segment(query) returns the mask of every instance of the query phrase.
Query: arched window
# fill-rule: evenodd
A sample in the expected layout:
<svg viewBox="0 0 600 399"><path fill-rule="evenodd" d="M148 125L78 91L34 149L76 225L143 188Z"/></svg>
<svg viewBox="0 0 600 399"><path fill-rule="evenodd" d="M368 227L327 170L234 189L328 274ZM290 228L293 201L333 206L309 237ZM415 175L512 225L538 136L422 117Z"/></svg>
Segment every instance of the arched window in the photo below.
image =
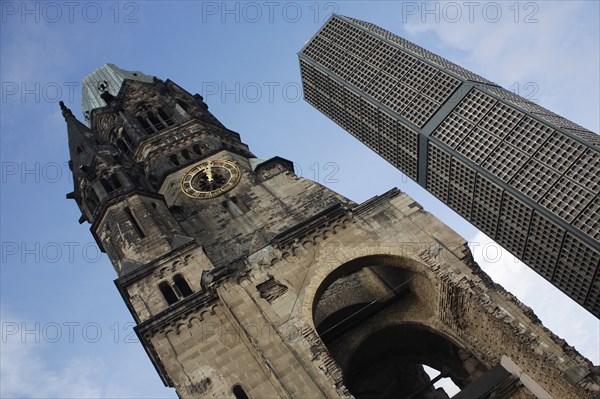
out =
<svg viewBox="0 0 600 399"><path fill-rule="evenodd" d="M199 155L202 155L202 152L199 144L194 144L192 148L195 153Z"/></svg>
<svg viewBox="0 0 600 399"><path fill-rule="evenodd" d="M194 293L191 289L183 276L179 274L178 274L173 277L173 281L175 285L179 292L184 298Z"/></svg>
<svg viewBox="0 0 600 399"><path fill-rule="evenodd" d="M137 234L140 238L144 238L148 236L147 235L129 207L124 207L124 211L130 222Z"/></svg>
<svg viewBox="0 0 600 399"><path fill-rule="evenodd" d="M185 149L183 150L182 151L182 155L184 159L189 160L191 159L191 156L189 150Z"/></svg>
<svg viewBox="0 0 600 399"><path fill-rule="evenodd" d="M166 126L171 126L174 124L172 118L160 107L158 107L157 110L158 116Z"/></svg>
<svg viewBox="0 0 600 399"><path fill-rule="evenodd" d="M157 118L157 116L151 111L149 111L146 115L148 120L152 125L156 131L159 131L165 128L165 126L161 120Z"/></svg>
<svg viewBox="0 0 600 399"><path fill-rule="evenodd" d="M171 305L178 301L178 299L175 293L171 287L168 283L164 281L159 284L159 288L163 296L169 305Z"/></svg>
<svg viewBox="0 0 600 399"><path fill-rule="evenodd" d="M86 202L88 206L89 209L93 212L97 206L99 202L99 199L94 189L91 186L86 189Z"/></svg>
<svg viewBox="0 0 600 399"><path fill-rule="evenodd" d="M146 119L145 115L140 115L136 117L136 118L146 133L151 134L155 131L154 130L151 126L147 119Z"/></svg>
<svg viewBox="0 0 600 399"><path fill-rule="evenodd" d="M109 194L114 191L122 187L122 185L118 178L115 174L113 174L109 176L104 175L101 179L100 177L100 182L105 190L107 194Z"/></svg>
<svg viewBox="0 0 600 399"><path fill-rule="evenodd" d="M188 114L189 114L189 105L184 101L178 99L176 102L179 107Z"/></svg>
<svg viewBox="0 0 600 399"><path fill-rule="evenodd" d="M240 384L233 385L232 392L236 399L249 399L249 397L244 389Z"/></svg>
<svg viewBox="0 0 600 399"><path fill-rule="evenodd" d="M175 166L179 166L180 164L180 162L178 156L175 154L171 154L173 155L170 155L169 159L172 165L173 164Z"/></svg>

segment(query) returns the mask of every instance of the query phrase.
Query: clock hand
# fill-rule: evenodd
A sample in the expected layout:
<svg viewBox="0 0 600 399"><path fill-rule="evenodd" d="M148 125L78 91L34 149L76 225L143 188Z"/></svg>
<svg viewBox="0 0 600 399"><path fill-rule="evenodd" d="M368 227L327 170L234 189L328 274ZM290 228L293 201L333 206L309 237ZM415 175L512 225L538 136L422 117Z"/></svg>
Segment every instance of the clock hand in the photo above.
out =
<svg viewBox="0 0 600 399"><path fill-rule="evenodd" d="M208 181L211 182L213 181L212 168L212 161L210 161L206 164L205 171Z"/></svg>

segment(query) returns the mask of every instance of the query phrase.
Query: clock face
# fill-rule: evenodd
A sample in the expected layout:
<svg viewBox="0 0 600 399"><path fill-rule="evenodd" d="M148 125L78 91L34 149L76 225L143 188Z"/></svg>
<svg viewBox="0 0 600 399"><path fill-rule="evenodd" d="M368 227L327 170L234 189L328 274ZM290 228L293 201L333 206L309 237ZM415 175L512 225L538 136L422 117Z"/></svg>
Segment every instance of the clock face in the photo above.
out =
<svg viewBox="0 0 600 399"><path fill-rule="evenodd" d="M233 162L225 160L213 160L201 163L195 166L186 173L181 181L182 191L190 197L200 199L214 198L230 190L239 182L241 174L240 170L237 165Z"/></svg>

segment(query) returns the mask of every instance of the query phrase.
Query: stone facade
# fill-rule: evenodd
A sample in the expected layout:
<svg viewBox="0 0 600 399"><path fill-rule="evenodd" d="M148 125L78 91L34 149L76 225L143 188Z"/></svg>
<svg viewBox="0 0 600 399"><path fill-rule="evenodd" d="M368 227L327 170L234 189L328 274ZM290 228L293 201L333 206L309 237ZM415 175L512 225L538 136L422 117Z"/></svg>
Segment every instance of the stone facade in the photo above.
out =
<svg viewBox="0 0 600 399"><path fill-rule="evenodd" d="M100 247L107 252L117 271L116 285L137 324L135 330L164 383L175 388L180 397L235 398L371 398L448 398L444 392L431 387L422 365L428 365L452 379L466 397L557 398L600 398L600 370L540 324L532 311L492 281L476 265L463 239L406 195L395 188L360 205L312 181L296 176L290 161L277 157L262 160L254 156L236 133L228 130L211 114L199 95L191 95L169 80L165 82L105 65L85 79L86 104L107 103L89 111L90 128L77 121L67 107L62 109L68 126L75 191L68 196L76 200ZM195 166L217 161L233 162L240 171L239 182L228 191L207 199L192 198L182 191L182 178ZM469 389L487 390L487 396L471 396ZM500 374L493 385L484 382ZM95 82L107 75L112 81Z"/></svg>

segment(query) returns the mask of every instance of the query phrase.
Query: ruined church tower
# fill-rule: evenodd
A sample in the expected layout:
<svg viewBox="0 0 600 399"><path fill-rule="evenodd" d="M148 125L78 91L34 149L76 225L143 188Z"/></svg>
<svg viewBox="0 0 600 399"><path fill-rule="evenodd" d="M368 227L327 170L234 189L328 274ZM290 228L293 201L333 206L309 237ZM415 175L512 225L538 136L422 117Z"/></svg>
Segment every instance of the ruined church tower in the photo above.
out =
<svg viewBox="0 0 600 399"><path fill-rule="evenodd" d="M117 273L116 286L137 325L134 329L163 382L184 398L448 398L445 392L432 386L440 378L450 379L461 391L454 398L598 398L600 387L597 368L542 325L530 309L492 281L478 268L464 240L404 193L394 188L359 205L315 182L295 175L292 162L279 157L257 158L242 141L239 134L226 128L209 110L201 95L192 95L172 81L128 71L106 63L83 80L83 124L61 103L67 125L74 191L67 196L75 200L81 211L80 223L87 222L100 248L108 255ZM425 365L438 371L438 377L431 378L424 372Z"/></svg>

